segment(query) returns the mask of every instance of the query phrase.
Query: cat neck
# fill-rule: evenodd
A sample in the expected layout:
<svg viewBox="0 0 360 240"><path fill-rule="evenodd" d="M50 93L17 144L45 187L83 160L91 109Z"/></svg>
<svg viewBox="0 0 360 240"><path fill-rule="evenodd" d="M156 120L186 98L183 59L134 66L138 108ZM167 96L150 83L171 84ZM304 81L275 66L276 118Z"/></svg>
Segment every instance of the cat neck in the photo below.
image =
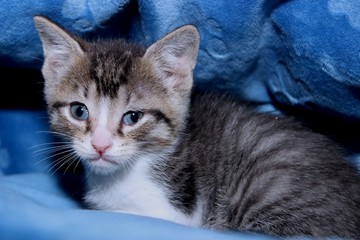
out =
<svg viewBox="0 0 360 240"><path fill-rule="evenodd" d="M148 156L140 158L128 169L123 169L109 175L105 175L90 173L87 179L88 185L88 192L85 196L85 202L95 209L104 210L110 210L118 212L127 213L164 219L186 225L195 226L201 226L202 222L202 212L203 206L199 203L191 214L185 213L176 208L171 202L168 195L168 188L158 182L154 176L160 168L157 165L168 161L159 161Z"/></svg>

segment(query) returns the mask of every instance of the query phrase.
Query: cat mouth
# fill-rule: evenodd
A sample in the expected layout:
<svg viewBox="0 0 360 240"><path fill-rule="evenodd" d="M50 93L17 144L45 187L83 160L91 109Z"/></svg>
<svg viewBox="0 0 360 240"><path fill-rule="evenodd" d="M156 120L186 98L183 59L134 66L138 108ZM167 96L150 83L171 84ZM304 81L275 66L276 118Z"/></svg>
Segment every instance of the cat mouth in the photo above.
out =
<svg viewBox="0 0 360 240"><path fill-rule="evenodd" d="M115 171L119 168L119 163L115 162L117 161L112 160L107 157L105 157L101 156L103 157L87 158L85 163L89 168L90 171L97 174L105 175L110 174Z"/></svg>
<svg viewBox="0 0 360 240"><path fill-rule="evenodd" d="M99 163L104 162L109 163L114 165L118 165L116 164L118 163L105 157L99 157L95 158L87 159L90 161L88 162L95 163Z"/></svg>

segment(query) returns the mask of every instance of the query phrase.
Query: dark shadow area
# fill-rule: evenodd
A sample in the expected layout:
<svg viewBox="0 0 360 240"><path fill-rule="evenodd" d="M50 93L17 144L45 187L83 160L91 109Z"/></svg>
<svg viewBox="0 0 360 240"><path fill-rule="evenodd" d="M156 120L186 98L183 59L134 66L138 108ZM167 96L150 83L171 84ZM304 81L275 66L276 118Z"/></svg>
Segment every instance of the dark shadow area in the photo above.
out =
<svg viewBox="0 0 360 240"><path fill-rule="evenodd" d="M83 166L79 158L73 157L69 158L69 153L64 149L54 153L53 157L51 162L52 166L55 166L53 170L54 174L53 176L57 178L59 185L70 198L76 200L82 207L86 207L83 204L83 199L85 191L85 187L84 170ZM53 138L53 142L61 142L65 140L55 136Z"/></svg>
<svg viewBox="0 0 360 240"><path fill-rule="evenodd" d="M353 153L360 152L360 122L354 119L349 119L343 118L334 114L327 113L324 111L319 110L313 111L297 107L292 106L276 105L277 108L285 114L293 117L307 127L311 129L316 132L326 135L332 139L339 144L345 147L349 152L349 154Z"/></svg>
<svg viewBox="0 0 360 240"><path fill-rule="evenodd" d="M0 78L2 82L2 85L0 89L0 109L45 109L45 103L43 97L43 79L40 70L29 69L9 68L0 68Z"/></svg>
<svg viewBox="0 0 360 240"><path fill-rule="evenodd" d="M87 208L83 200L85 192L85 179L84 179L82 174L73 174L70 172L65 174L61 173L57 173L57 174L53 176L56 177L58 181L59 185L63 190L69 197L70 198L74 200L78 203L80 207L85 208Z"/></svg>
<svg viewBox="0 0 360 240"><path fill-rule="evenodd" d="M95 31L92 31L82 36L83 37L89 40L95 40L99 38L106 39L113 39L122 38L129 39L129 34L131 31L132 26L136 19L139 15L138 9L138 5L137 1L129 1L124 5L122 10L117 12L116 14L111 15L111 17L95 29Z"/></svg>

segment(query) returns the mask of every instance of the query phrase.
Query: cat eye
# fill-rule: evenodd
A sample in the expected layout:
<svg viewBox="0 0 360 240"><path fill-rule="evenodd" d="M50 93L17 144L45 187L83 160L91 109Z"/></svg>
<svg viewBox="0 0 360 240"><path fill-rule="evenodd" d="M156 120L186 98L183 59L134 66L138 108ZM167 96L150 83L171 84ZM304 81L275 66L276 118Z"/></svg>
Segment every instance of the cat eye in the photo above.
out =
<svg viewBox="0 0 360 240"><path fill-rule="evenodd" d="M84 104L75 102L77 103L72 103L70 107L70 111L72 116L76 119L82 121L87 120L89 116L89 113L87 108Z"/></svg>
<svg viewBox="0 0 360 240"><path fill-rule="evenodd" d="M124 124L128 125L130 126L135 124L142 118L143 114L142 112L138 111L130 111L126 113L125 113L122 120Z"/></svg>

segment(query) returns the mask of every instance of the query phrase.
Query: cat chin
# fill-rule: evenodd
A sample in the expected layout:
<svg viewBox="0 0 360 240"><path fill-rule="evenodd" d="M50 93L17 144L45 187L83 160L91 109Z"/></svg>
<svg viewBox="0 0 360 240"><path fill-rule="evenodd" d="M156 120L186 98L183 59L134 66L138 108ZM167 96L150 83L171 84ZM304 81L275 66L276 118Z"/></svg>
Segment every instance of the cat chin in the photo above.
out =
<svg viewBox="0 0 360 240"><path fill-rule="evenodd" d="M86 169L91 173L93 173L101 175L107 175L112 174L119 170L121 168L120 164L117 163L113 161L101 159L102 158L95 160L86 160L84 166L85 164Z"/></svg>

